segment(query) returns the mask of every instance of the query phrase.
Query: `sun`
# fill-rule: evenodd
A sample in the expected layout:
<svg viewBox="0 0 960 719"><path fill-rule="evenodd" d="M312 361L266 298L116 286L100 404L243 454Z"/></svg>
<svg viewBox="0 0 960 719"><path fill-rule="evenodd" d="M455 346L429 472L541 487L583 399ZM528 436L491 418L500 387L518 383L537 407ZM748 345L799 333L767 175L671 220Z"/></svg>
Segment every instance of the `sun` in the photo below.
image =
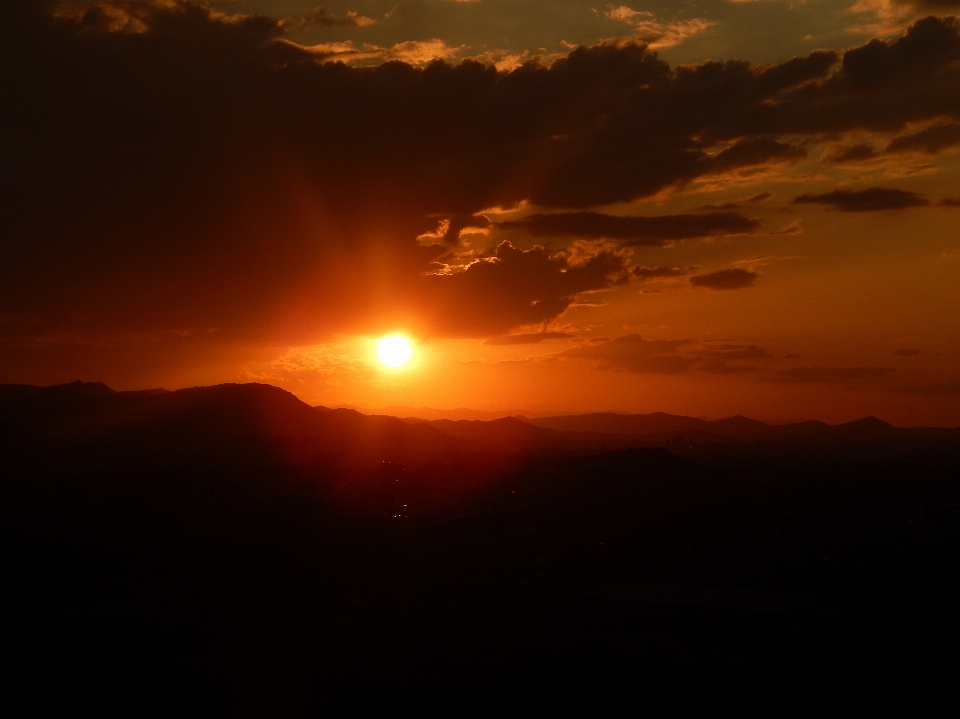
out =
<svg viewBox="0 0 960 719"><path fill-rule="evenodd" d="M412 353L411 345L408 339L401 335L389 335L379 340L377 351L378 356L381 362L385 365L392 368L398 368L403 366L411 359Z"/></svg>

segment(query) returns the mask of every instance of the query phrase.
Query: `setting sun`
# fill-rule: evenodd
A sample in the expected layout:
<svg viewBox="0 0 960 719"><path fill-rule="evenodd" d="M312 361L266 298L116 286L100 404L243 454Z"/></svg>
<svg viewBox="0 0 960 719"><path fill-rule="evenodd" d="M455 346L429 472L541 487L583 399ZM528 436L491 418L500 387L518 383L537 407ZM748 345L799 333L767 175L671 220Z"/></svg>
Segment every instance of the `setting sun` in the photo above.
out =
<svg viewBox="0 0 960 719"><path fill-rule="evenodd" d="M381 339L378 344L377 352L380 360L384 365L393 368L398 368L404 365L410 360L412 353L412 349L408 339L400 335L391 335Z"/></svg>

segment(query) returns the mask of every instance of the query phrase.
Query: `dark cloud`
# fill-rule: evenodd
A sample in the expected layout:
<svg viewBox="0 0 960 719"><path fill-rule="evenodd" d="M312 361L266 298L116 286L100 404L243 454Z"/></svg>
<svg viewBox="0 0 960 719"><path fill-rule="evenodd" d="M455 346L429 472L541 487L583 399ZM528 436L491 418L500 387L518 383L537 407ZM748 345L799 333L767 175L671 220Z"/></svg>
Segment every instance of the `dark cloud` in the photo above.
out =
<svg viewBox="0 0 960 719"><path fill-rule="evenodd" d="M761 231L759 220L731 212L717 212L699 215L690 214L657 216L617 216L591 212L568 212L566 213L534 214L520 220L498 223L504 229L522 229L535 236L545 236L618 239L629 245L662 245L669 241L714 236L749 234Z"/></svg>
<svg viewBox="0 0 960 719"><path fill-rule="evenodd" d="M808 367L797 367L778 372L776 376L777 381L802 383L809 382L831 382L848 380L852 381L873 378L880 378L885 377L895 372L894 368L872 367L838 367L810 366Z"/></svg>
<svg viewBox="0 0 960 719"><path fill-rule="evenodd" d="M717 291L742 289L752 287L759 276L757 272L739 268L733 268L690 277L689 282L693 287L701 287Z"/></svg>
<svg viewBox="0 0 960 719"><path fill-rule="evenodd" d="M317 25L325 27L366 27L375 24L376 20L359 14L355 11L350 11L341 17L329 14L325 7L320 6L315 8L309 13L295 21L301 30Z"/></svg>
<svg viewBox="0 0 960 719"><path fill-rule="evenodd" d="M657 267L634 267L631 271L632 275L642 281L653 279L666 279L686 276L700 269L694 265L686 268L680 268L664 266Z"/></svg>
<svg viewBox="0 0 960 719"><path fill-rule="evenodd" d="M560 339L571 339L577 337L572 334L561 332L541 332L539 333L529 333L505 335L488 338L483 343L487 345L509 345L532 344L539 343L547 340Z"/></svg>
<svg viewBox="0 0 960 719"><path fill-rule="evenodd" d="M504 334L514 327L545 322L559 315L569 307L577 294L609 287L626 273L626 259L610 252L601 252L579 265L571 266L563 255L551 256L540 245L524 251L505 240L496 249L492 256L481 258L469 265L465 271L425 277L419 289L422 293L415 303L416 313L404 318L403 324L426 334L481 337Z"/></svg>
<svg viewBox="0 0 960 719"><path fill-rule="evenodd" d="M944 13L954 11L960 9L960 0L893 0L898 5L905 6L914 8L917 12L928 13Z"/></svg>
<svg viewBox="0 0 960 719"><path fill-rule="evenodd" d="M564 357L595 360L597 368L641 373L674 374L689 371L694 364L676 353L678 349L692 342L687 340L643 340L639 334L631 334L603 342L596 342L561 352L558 356Z"/></svg>
<svg viewBox="0 0 960 719"><path fill-rule="evenodd" d="M772 358L773 354L755 345L721 345L703 351L700 356L728 360L755 360Z"/></svg>
<svg viewBox="0 0 960 719"><path fill-rule="evenodd" d="M817 195L806 194L793 199L794 204L814 203L826 204L845 212L859 212L893 210L926 206L930 204L927 199L916 193L893 188L874 187L861 190L835 190L831 192Z"/></svg>
<svg viewBox="0 0 960 719"><path fill-rule="evenodd" d="M892 352L893 356L898 356L907 357L916 356L920 354L920 350L909 348L899 349Z"/></svg>
<svg viewBox="0 0 960 719"><path fill-rule="evenodd" d="M872 146L864 144L857 144L848 146L836 146L832 148L825 154L824 159L829 162L840 163L860 162L873 159L880 155Z"/></svg>
<svg viewBox="0 0 960 719"><path fill-rule="evenodd" d="M691 348L695 343L689 340L645 340L638 334L631 334L614 339L600 338L588 344L561 352L556 356L594 360L597 368L642 373L674 374L683 372L696 371L725 374L757 371L755 367L728 363L747 360L759 360L771 358L772 354L755 345L719 345L703 349ZM678 350L687 348L686 356L678 355Z"/></svg>
<svg viewBox="0 0 960 719"><path fill-rule="evenodd" d="M917 132L893 138L882 151L868 144L838 145L831 148L824 156L824 160L835 163L852 163L873 160L885 155L912 152L934 155L960 144L960 123L940 123Z"/></svg>
<svg viewBox="0 0 960 719"><path fill-rule="evenodd" d="M771 353L755 345L732 345L728 344L714 346L701 350L694 359L697 363L697 369L712 373L727 374L757 371L756 367L738 364L729 365L729 361L748 361L768 359L774 357Z"/></svg>
<svg viewBox="0 0 960 719"><path fill-rule="evenodd" d="M719 153L714 159L713 164L717 171L724 171L730 169L773 163L798 161L806 158L806 149L779 142L767 137L744 139Z"/></svg>
<svg viewBox="0 0 960 719"><path fill-rule="evenodd" d="M936 203L937 206L946 207L960 207L960 197L956 197L952 198L943 198L939 199Z"/></svg>
<svg viewBox="0 0 960 719"><path fill-rule="evenodd" d="M0 270L0 340L6 348L83 341L86 348L124 337L153 342L185 333L217 342L304 341L337 331L375 331L402 326L433 334L488 336L557 317L580 292L602 289L625 277L622 259L607 253L575 267L541 249L524 252L505 246L463 271L436 266L466 229L479 228L483 209L526 201L539 210L581 210L653 195L710 174L801 158L803 142L834 132L900 132L915 123L960 121L960 41L957 20L926 18L895 41L873 41L845 53L818 52L771 67L724 61L672 68L642 45L626 43L579 48L549 66L531 62L507 73L473 62L411 66L397 61L364 68L323 61L338 54L333 48L296 46L279 19L223 14L184 0L72 6L53 17L49 2L7 2L0 5L3 111L0 117L0 216L5 248ZM733 213L665 218L618 218L582 213L584 236L607 236L634 244L760 230L755 220ZM449 221L435 247L416 241Z"/></svg>
<svg viewBox="0 0 960 719"><path fill-rule="evenodd" d="M887 146L886 151L892 153L913 151L933 155L945 149L960 145L960 123L941 123L914 133L894 138Z"/></svg>
<svg viewBox="0 0 960 719"><path fill-rule="evenodd" d="M756 367L745 365L730 365L723 361L707 361L698 366L699 370L716 374L734 374L757 371Z"/></svg>
<svg viewBox="0 0 960 719"><path fill-rule="evenodd" d="M960 382L952 382L948 383L932 383L908 387L896 388L892 388L891 391L930 397L956 397L960 396Z"/></svg>
<svg viewBox="0 0 960 719"><path fill-rule="evenodd" d="M728 202L724 203L719 203L709 204L701 206L696 209L703 211L730 211L740 209L741 205L736 202Z"/></svg>
<svg viewBox="0 0 960 719"><path fill-rule="evenodd" d="M818 50L805 57L795 57L780 64L763 68L757 70L757 80L758 90L763 93L777 94L791 88L802 88L806 83L826 78L840 57L833 51ZM720 65L725 66L729 69L741 63L706 63L707 67L713 65L711 71L715 73Z"/></svg>

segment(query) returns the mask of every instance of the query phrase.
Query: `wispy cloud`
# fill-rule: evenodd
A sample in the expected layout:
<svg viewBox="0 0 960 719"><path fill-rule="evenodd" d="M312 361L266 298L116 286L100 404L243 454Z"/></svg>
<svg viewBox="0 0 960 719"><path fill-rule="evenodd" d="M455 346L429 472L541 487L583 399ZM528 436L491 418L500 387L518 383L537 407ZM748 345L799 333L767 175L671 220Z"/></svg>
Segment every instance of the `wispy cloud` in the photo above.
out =
<svg viewBox="0 0 960 719"><path fill-rule="evenodd" d="M358 49L352 41L325 43L314 45L304 49L324 61L338 61L350 64L373 64L388 61L398 61L413 65L422 65L437 60L452 59L462 51L463 47L451 47L442 40L436 38L424 41L409 41L398 43L390 47L383 47L365 43Z"/></svg>
<svg viewBox="0 0 960 719"><path fill-rule="evenodd" d="M804 367L796 367L776 373L774 381L803 383L814 382L828 382L855 381L868 379L883 378L895 372L895 368L875 367L838 367L816 366L806 366Z"/></svg>
<svg viewBox="0 0 960 719"><path fill-rule="evenodd" d="M653 49L659 49L671 47L679 44L690 37L700 33L715 25L715 21L699 18L694 18L669 22L659 22L651 12L634 10L627 6L622 5L615 7L610 5L604 15L608 18L626 23L633 28L632 34L634 38L646 43Z"/></svg>
<svg viewBox="0 0 960 719"><path fill-rule="evenodd" d="M690 277L689 282L691 286L717 291L722 291L742 289L752 287L759 276L758 272L740 268L732 268Z"/></svg>
<svg viewBox="0 0 960 719"><path fill-rule="evenodd" d="M304 30L313 26L334 27L368 27L376 24L376 20L362 15L355 11L349 11L341 16L333 15L328 12L325 7L321 6L304 15L291 20L299 29Z"/></svg>

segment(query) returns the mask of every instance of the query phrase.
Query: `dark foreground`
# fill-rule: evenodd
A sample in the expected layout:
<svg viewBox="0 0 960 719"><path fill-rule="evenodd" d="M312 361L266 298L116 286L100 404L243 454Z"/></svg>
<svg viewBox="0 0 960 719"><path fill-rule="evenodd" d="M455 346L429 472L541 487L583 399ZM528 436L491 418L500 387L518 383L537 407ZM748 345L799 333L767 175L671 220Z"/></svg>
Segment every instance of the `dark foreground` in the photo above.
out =
<svg viewBox="0 0 960 719"><path fill-rule="evenodd" d="M876 705L905 699L915 708L947 694L955 682L960 598L960 445L955 439L865 435L838 440L676 441L663 447L613 446L580 434L495 452L487 444L430 435L423 425L326 413L322 422L286 400L229 390L178 400L100 394L89 386L70 391L7 390L0 416L3 550L2 617L5 705L124 708L132 714L167 713L261 717L338 712L374 705L407 713L429 705L450 714L488 714L492 709L624 714L694 703L726 708L773 698L772 711L802 703Z"/></svg>

